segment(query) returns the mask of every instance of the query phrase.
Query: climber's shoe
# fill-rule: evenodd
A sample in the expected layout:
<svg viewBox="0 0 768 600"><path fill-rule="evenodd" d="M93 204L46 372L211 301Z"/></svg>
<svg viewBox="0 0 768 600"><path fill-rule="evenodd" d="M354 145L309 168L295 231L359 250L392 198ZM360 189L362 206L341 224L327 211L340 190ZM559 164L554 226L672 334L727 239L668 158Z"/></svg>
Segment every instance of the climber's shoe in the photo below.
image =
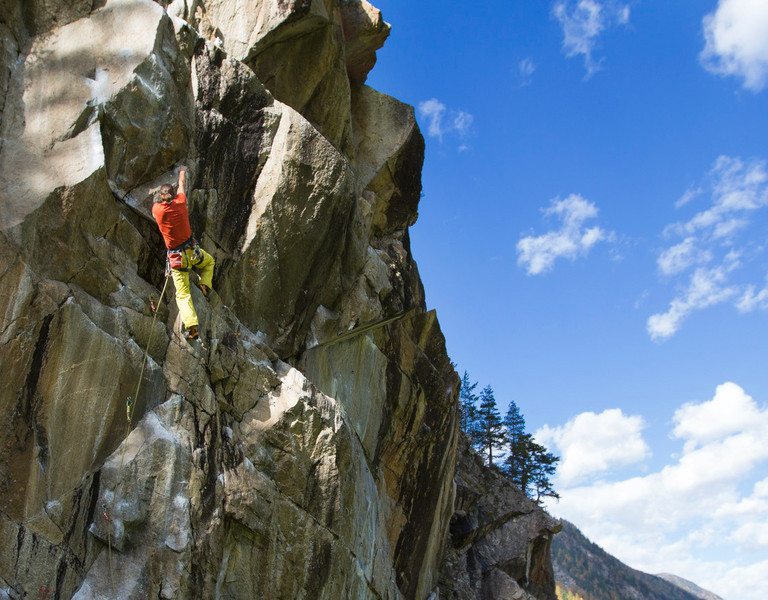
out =
<svg viewBox="0 0 768 600"><path fill-rule="evenodd" d="M198 339L199 335L198 326L192 326L183 333L185 340L194 340Z"/></svg>
<svg viewBox="0 0 768 600"><path fill-rule="evenodd" d="M206 285L202 284L198 284L198 286L201 291L206 299L209 295L211 290L211 288Z"/></svg>

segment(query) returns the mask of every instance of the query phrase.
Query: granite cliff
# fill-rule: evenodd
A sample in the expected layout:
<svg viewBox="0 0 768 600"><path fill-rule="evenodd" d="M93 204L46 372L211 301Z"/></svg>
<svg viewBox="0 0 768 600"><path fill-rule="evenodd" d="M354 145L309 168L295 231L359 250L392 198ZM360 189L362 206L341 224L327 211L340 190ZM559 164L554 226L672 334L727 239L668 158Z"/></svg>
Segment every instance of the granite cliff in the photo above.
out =
<svg viewBox="0 0 768 600"><path fill-rule="evenodd" d="M483 467L477 463L457 479L457 381L434 311L428 312L408 233L417 216L424 145L412 108L364 84L390 28L366 0L0 0L0 412L0 598L234 598L381 599L555 597L548 554L554 523L528 503L523 510L491 509L482 498ZM217 260L213 294L207 300L194 288L203 342L184 341L170 283L155 314L149 299L158 300L165 285L163 244L149 211L158 186L174 182L178 165L189 164L190 218L198 240ZM490 570L502 587L482 583Z"/></svg>

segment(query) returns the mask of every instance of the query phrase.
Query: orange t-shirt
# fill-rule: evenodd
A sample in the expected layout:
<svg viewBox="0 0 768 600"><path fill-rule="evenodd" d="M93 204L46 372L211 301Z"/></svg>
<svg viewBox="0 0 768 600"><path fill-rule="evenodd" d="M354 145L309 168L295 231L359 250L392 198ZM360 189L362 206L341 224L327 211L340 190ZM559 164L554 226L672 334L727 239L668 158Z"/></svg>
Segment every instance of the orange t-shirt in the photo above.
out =
<svg viewBox="0 0 768 600"><path fill-rule="evenodd" d="M181 245L185 242L192 236L189 221L187 202L186 196L182 193L178 193L176 197L169 203L155 203L152 208L152 212L168 249L172 249Z"/></svg>

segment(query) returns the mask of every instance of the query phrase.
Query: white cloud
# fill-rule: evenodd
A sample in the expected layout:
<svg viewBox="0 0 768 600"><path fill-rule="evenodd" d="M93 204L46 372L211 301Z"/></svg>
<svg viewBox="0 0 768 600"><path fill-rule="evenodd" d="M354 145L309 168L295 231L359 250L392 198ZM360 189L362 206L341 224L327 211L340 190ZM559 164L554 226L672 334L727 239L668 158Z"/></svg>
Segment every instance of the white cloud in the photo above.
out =
<svg viewBox="0 0 768 600"><path fill-rule="evenodd" d="M430 137L436 137L441 143L445 134L455 134L462 138L466 137L470 134L471 128L474 118L472 114L462 111L449 110L442 102L435 98L420 102L418 106L418 112L420 117L428 122L427 133ZM459 146L460 151L468 149L466 145Z"/></svg>
<svg viewBox="0 0 768 600"><path fill-rule="evenodd" d="M629 5L618 6L617 16L617 20L619 24L624 25L628 24L630 19L630 9Z"/></svg>
<svg viewBox="0 0 768 600"><path fill-rule="evenodd" d="M599 35L605 27L602 14L602 6L593 0L580 0L576 6L569 8L565 2L558 2L553 9L555 16L562 26L564 35L563 44L563 50L568 58L578 55L583 55L588 77L601 68L599 62L595 62L592 56Z"/></svg>
<svg viewBox="0 0 768 600"><path fill-rule="evenodd" d="M616 466L623 466L644 460L649 454L649 448L642 438L641 432L646 425L640 416L625 416L620 409L611 409L598 414L586 412L575 417L563 426L552 428L546 425L537 431L534 436L538 442L549 448L556 448L561 460L557 470L557 481L558 485L571 486L583 480L586 476L602 473Z"/></svg>
<svg viewBox="0 0 768 600"><path fill-rule="evenodd" d="M593 246L600 241L612 239L613 235L598 227L584 228L585 221L596 218L599 212L596 206L578 194L573 194L562 200L552 200L550 206L544 212L545 216L556 216L560 221L560 229L538 236L527 236L520 239L517 245L518 257L518 265L525 267L529 275L541 274L552 270L556 259L561 257L573 260L581 255L586 255Z"/></svg>
<svg viewBox="0 0 768 600"><path fill-rule="evenodd" d="M588 537L631 566L649 572L673 572L726 597L744 600L763 600L768 583L768 480L765 476L768 463L768 407L760 406L738 385L729 382L719 386L711 400L681 406L674 414L672 436L684 443L679 457L653 473L616 481L601 480L591 485L568 487L564 479L559 480L560 502L550 504L550 511L575 523ZM567 424L547 431L563 432L570 429ZM582 434L588 445L590 432L584 430ZM603 435L597 427L591 434Z"/></svg>
<svg viewBox="0 0 768 600"><path fill-rule="evenodd" d="M768 3L763 0L720 0L717 9L703 18L703 27L706 44L700 56L702 63L706 69L717 74L742 78L744 87L756 92L762 90L768 82Z"/></svg>
<svg viewBox="0 0 768 600"><path fill-rule="evenodd" d="M736 305L738 310L743 313L751 312L757 309L768 310L768 283L764 288L756 292L756 287L752 285L747 286L742 296Z"/></svg>
<svg viewBox="0 0 768 600"><path fill-rule="evenodd" d="M747 219L731 218L733 219L724 220L716 224L712 232L712 236L713 240L730 239L734 237L740 230L746 228L750 223Z"/></svg>
<svg viewBox="0 0 768 600"><path fill-rule="evenodd" d="M520 86L526 86L530 84L532 76L535 71L537 67L536 65L530 57L520 60L518 67L518 74L520 78L521 82Z"/></svg>
<svg viewBox="0 0 768 600"><path fill-rule="evenodd" d="M744 233L752 224L756 212L768 206L768 172L765 161L757 160L746 161L721 155L716 161L707 176L705 184L688 190L675 204L678 209L686 206L695 198L709 193L709 203L686 221L677 222L665 228L664 237L680 236L684 239L660 251L657 261L659 273L667 279L685 275L688 280L683 291L672 300L666 312L652 315L647 322L647 331L654 340L669 338L679 330L682 323L692 312L733 299L739 312L748 312L757 308L768 307L768 289L756 293L754 285L734 284L730 281L732 272L744 266L741 260L750 244ZM694 272L688 276L684 274L694 268ZM750 259L756 258L752 251ZM683 282L677 281L679 288Z"/></svg>
<svg viewBox="0 0 768 600"><path fill-rule="evenodd" d="M685 205L692 201L697 197L702 194L704 190L700 187L695 189L689 188L683 195L675 204L675 208L680 208Z"/></svg>
<svg viewBox="0 0 768 600"><path fill-rule="evenodd" d="M420 115L429 121L427 132L430 137L437 137L442 141L443 131L443 118L446 111L446 106L435 98L429 100L420 102L418 107Z"/></svg>
<svg viewBox="0 0 768 600"><path fill-rule="evenodd" d="M761 415L759 408L751 397L747 395L741 387L729 382L717 387L715 395L712 400L699 404L686 404L676 411L673 418L676 425L672 433L674 437L686 440L686 448L691 449L736 433L749 430L758 423Z"/></svg>
<svg viewBox="0 0 768 600"><path fill-rule="evenodd" d="M553 14L560 24L563 30L563 40L562 47L566 56L570 58L579 55L583 56L586 72L586 78L590 77L601 68L601 61L596 61L593 56L595 50L598 44L599 37L606 29L614 24L625 25L629 23L630 11L629 5L618 3L614 0L605 1L591 0L579 0L575 2L568 0L560 0L553 5Z"/></svg>
<svg viewBox="0 0 768 600"><path fill-rule="evenodd" d="M461 134L467 134L473 122L473 117L471 114L461 111L460 111L454 116L453 123L453 129Z"/></svg>
<svg viewBox="0 0 768 600"><path fill-rule="evenodd" d="M768 522L758 523L751 522L738 528L729 538L735 544L752 549L768 549ZM768 513L768 503L763 503L761 507L763 517Z"/></svg>
<svg viewBox="0 0 768 600"><path fill-rule="evenodd" d="M712 239L725 237L723 232L734 228L727 223L734 220L749 224L747 217L754 211L768 205L768 174L765 161L753 160L747 163L738 158L720 156L715 162L708 176L708 186L711 192L711 206L705 210L697 213L688 222L675 224L668 229L684 235L700 234Z"/></svg>
<svg viewBox="0 0 768 600"><path fill-rule="evenodd" d="M678 331L682 323L692 312L724 302L738 293L736 288L722 285L727 281L728 268L717 267L712 269L699 268L692 275L687 289L683 295L672 300L666 313L656 313L647 319L647 330L653 340L669 338Z"/></svg>
<svg viewBox="0 0 768 600"><path fill-rule="evenodd" d="M659 269L665 276L674 275L686 270L694 264L700 264L712 261L712 253L698 248L696 238L692 237L688 237L682 242L662 252L657 261Z"/></svg>
<svg viewBox="0 0 768 600"><path fill-rule="evenodd" d="M730 599L747 600L759 600L764 599L768 588L768 559L763 561L730 569L718 575L718 581L723 582L718 584L710 573L709 578L714 582L709 585L714 590L716 585L722 586L721 595ZM703 578L707 568L706 564L702 570Z"/></svg>
<svg viewBox="0 0 768 600"><path fill-rule="evenodd" d="M755 483L751 496L743 498L736 502L721 506L714 516L718 518L731 520L741 523L729 537L730 541L736 546L757 550L768 550L768 522L765 518L768 513L768 477L760 482Z"/></svg>

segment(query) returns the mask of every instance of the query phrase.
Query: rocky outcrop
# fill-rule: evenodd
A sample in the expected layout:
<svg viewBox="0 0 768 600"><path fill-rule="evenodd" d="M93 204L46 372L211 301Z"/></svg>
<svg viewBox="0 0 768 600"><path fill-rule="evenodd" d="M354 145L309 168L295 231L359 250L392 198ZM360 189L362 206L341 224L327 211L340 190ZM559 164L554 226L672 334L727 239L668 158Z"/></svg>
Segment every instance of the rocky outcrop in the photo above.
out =
<svg viewBox="0 0 768 600"><path fill-rule="evenodd" d="M0 444L0 598L318 598L424 599L435 593L455 505L466 506L464 486L454 484L458 384L435 313L428 312L407 229L417 217L424 144L411 108L362 84L390 28L365 0L174 0L0 0L0 363L2 367ZM213 293L207 300L193 287L203 341L187 343L164 269L164 248L149 209L158 186L176 181L179 164L187 164L190 216L196 236L217 261Z"/></svg>
<svg viewBox="0 0 768 600"><path fill-rule="evenodd" d="M337 147L351 158L353 141L350 108L350 80L361 84L375 63L375 50L381 47L389 32L389 26L382 21L380 13L365 1L311 0L270 1L258 0L210 0L200 12L201 30L223 47L230 56L247 64L277 99L298 111Z"/></svg>
<svg viewBox="0 0 768 600"><path fill-rule="evenodd" d="M502 474L495 469L484 466L481 457L472 451L462 433L460 440L456 473L457 496L455 510L450 526L450 539L447 547L439 584L440 598L460 600L478 599L489 600L513 599L518 600L556 600L555 580L550 557L550 548L553 537L561 528L560 522L552 518L527 497Z"/></svg>
<svg viewBox="0 0 768 600"><path fill-rule="evenodd" d="M455 377L434 313L428 313L407 232L416 217L424 145L411 108L360 84L388 28L365 2L254 2L250 10L235 11L226 1L157 3L149 0L110 0L103 2L13 4L2 22L3 111L0 156L0 316L0 362L6 379L0 393L2 455L0 459L0 596L80 598L426 598L435 586L454 502L453 473L456 433ZM184 341L171 290L164 290L161 240L149 213L154 189L176 178L175 165L189 163L190 214L200 242L217 258L214 296L206 300L194 290L204 341L193 346ZM165 294L156 315L147 299Z"/></svg>
<svg viewBox="0 0 768 600"><path fill-rule="evenodd" d="M347 72L352 83L364 83L368 74L376 62L376 51L382 47L390 32L390 26L382 20L381 12L365 0L358 2L343 2L339 4L344 37L346 43L345 50Z"/></svg>

